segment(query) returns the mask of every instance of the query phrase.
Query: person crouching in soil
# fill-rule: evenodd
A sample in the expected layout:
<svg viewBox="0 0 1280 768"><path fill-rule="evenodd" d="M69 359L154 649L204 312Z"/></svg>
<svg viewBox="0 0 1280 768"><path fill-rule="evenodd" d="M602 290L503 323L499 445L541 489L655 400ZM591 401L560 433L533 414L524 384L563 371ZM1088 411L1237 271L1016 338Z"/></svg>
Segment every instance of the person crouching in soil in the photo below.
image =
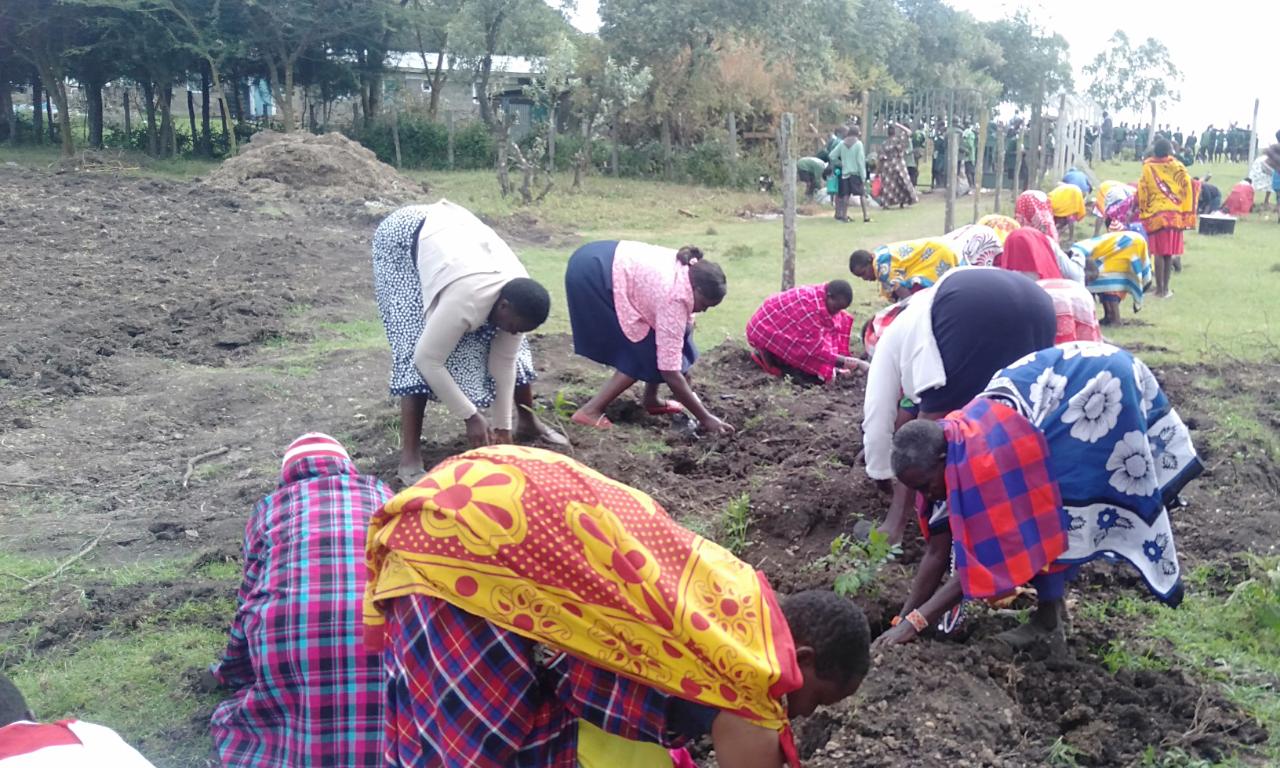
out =
<svg viewBox="0 0 1280 768"><path fill-rule="evenodd" d="M874 253L862 249L856 250L850 255L849 268L851 274L869 282L879 282L882 296L888 301L895 302L935 285L947 271L966 264L951 242L942 238L921 238L914 240L897 242L877 247Z"/></svg>
<svg viewBox="0 0 1280 768"><path fill-rule="evenodd" d="M914 421L894 436L892 462L898 480L925 496L918 519L928 544L897 624L875 641L878 648L912 641L964 600L1000 598L1029 583L1036 588L1039 603L1027 623L998 637L1016 651L1046 640L1054 651L1065 648L1065 591L1080 566L1100 557L1126 561L1137 569L1153 593L1172 607L1181 601L1183 589L1168 508L1182 488L1203 470L1187 430L1147 366L1124 350L1099 342L1075 342L1039 351L999 371L977 399L937 421Z"/></svg>
<svg viewBox="0 0 1280 768"><path fill-rule="evenodd" d="M774 768L799 765L789 721L853 695L869 668L868 623L857 605L829 591L801 592L778 599L763 575L718 545L677 525L654 499L557 452L507 445L482 448L446 460L379 510L370 528L365 619L369 647L382 647L386 685L387 766L465 766L477 768L592 766L673 766L668 750L709 733L721 768Z"/></svg>
<svg viewBox="0 0 1280 768"><path fill-rule="evenodd" d="M787 376L800 383L825 383L833 380L839 371L866 370L867 363L849 356L853 317L846 312L852 301L852 288L846 281L836 280L823 285L800 286L775 294L766 300L752 316L746 327L747 340L752 349L751 358L761 369L774 376Z"/></svg>
<svg viewBox="0 0 1280 768"><path fill-rule="evenodd" d="M650 415L674 415L686 410L711 434L733 433L734 427L711 414L694 391L686 374L699 355L692 339L693 315L719 305L728 291L723 269L706 259L698 248L689 246L677 250L631 241L602 241L585 244L571 255L566 269L565 286L575 353L616 370L600 392L571 415L574 423L606 430L613 425L605 415L606 408L637 381L645 382L643 405ZM665 381L677 402L658 400L658 387Z"/></svg>
<svg viewBox="0 0 1280 768"><path fill-rule="evenodd" d="M464 422L471 447L512 440L513 409L519 437L567 446L566 439L540 422L533 410L532 382L536 377L530 350L524 334L541 326L549 315L550 299L544 287L532 280L514 252L496 233L465 208L443 200L436 204L402 207L388 216L378 227L372 242L375 294L392 354L390 394L400 398L401 457L398 478L406 486L424 474L420 437L427 400L440 400L454 417ZM480 411L492 405L491 422Z"/></svg>

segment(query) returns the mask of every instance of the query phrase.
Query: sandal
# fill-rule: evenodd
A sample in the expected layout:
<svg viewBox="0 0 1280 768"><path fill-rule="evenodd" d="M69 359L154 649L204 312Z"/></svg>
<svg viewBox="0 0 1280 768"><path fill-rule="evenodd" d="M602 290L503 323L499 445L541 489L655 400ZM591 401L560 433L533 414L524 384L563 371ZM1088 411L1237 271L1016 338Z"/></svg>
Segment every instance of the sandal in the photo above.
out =
<svg viewBox="0 0 1280 768"><path fill-rule="evenodd" d="M593 420L585 416L580 416L577 412L570 417L571 422L584 426L602 430L606 430L612 428L613 424L606 416L602 415L597 419Z"/></svg>
<svg viewBox="0 0 1280 768"><path fill-rule="evenodd" d="M685 410L683 406L677 402L673 401L666 401L663 405L655 407L651 406L645 406L645 409L648 414L653 416L672 415L681 413Z"/></svg>

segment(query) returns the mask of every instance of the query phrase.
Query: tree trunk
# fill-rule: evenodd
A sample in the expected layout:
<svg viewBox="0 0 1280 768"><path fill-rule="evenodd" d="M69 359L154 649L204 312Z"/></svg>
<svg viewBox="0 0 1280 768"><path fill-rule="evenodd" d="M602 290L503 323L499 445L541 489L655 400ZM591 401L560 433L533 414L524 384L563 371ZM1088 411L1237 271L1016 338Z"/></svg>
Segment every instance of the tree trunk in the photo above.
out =
<svg viewBox="0 0 1280 768"><path fill-rule="evenodd" d="M131 147L132 143L131 97L130 88L123 88L123 99L122 99L124 123L124 130L126 139L126 147Z"/></svg>
<svg viewBox="0 0 1280 768"><path fill-rule="evenodd" d="M221 79L219 70L211 58L206 60L212 81L213 90L219 100L223 132L227 140L229 154L233 156L238 153L238 143L234 130L229 130L229 106L227 102L226 95ZM236 102L238 106L238 86L233 83L233 87L237 94Z"/></svg>
<svg viewBox="0 0 1280 768"><path fill-rule="evenodd" d="M201 69L201 143L202 153L208 157L213 157L210 108L211 104L211 78L209 72L211 68L206 61Z"/></svg>
<svg viewBox="0 0 1280 768"><path fill-rule="evenodd" d="M398 109L393 102L391 112L391 128L394 148L395 166L397 169L402 167L402 160L400 136L398 126Z"/></svg>
<svg viewBox="0 0 1280 768"><path fill-rule="evenodd" d="M171 85L166 85L160 95L160 109L161 113L160 134L160 157L171 157L175 155L174 129L172 111L172 94L173 90Z"/></svg>
<svg viewBox="0 0 1280 768"><path fill-rule="evenodd" d="M12 98L12 92L7 82L0 78L0 141L7 141L11 143L16 143L16 135L14 129Z"/></svg>
<svg viewBox="0 0 1280 768"><path fill-rule="evenodd" d="M154 84L150 80L146 80L142 84L145 105L146 123L147 154L153 157L159 156L158 135L156 116L156 108Z"/></svg>
<svg viewBox="0 0 1280 768"><path fill-rule="evenodd" d="M559 94L557 94L550 101L549 119L547 141L547 167L549 171L555 172L555 154L557 134L557 107Z"/></svg>
<svg viewBox="0 0 1280 768"><path fill-rule="evenodd" d="M663 164L663 176L667 181L671 181L673 176L672 135L671 116L669 111L663 114L660 126L660 136L662 148Z"/></svg>
<svg viewBox="0 0 1280 768"><path fill-rule="evenodd" d="M192 154L202 154L201 149L201 143L198 138L199 134L197 128L195 109L195 101L194 94L188 87L186 91L190 133L192 148Z"/></svg>
<svg viewBox="0 0 1280 768"><path fill-rule="evenodd" d="M619 174L619 151L621 110L615 108L611 126L610 171L611 175L616 178Z"/></svg>
<svg viewBox="0 0 1280 768"><path fill-rule="evenodd" d="M100 81L90 80L84 83L86 98L88 124L89 128L88 143L92 148L101 149L103 145L103 85Z"/></svg>
<svg viewBox="0 0 1280 768"><path fill-rule="evenodd" d="M508 116L495 122L494 129L497 153L496 168L501 194L504 198L511 192L508 163L510 117Z"/></svg>
<svg viewBox="0 0 1280 768"><path fill-rule="evenodd" d="M42 82L39 74L34 74L31 80L31 96L34 140L38 144L44 144L44 123Z"/></svg>
<svg viewBox="0 0 1280 768"><path fill-rule="evenodd" d="M55 140L54 125L54 119L52 111L52 101L48 85L46 85L44 97L44 107L46 118L46 126L49 143L53 144ZM45 81L48 82L48 77Z"/></svg>
<svg viewBox="0 0 1280 768"><path fill-rule="evenodd" d="M437 117L441 91L446 81L448 72L444 68L445 57L444 46L447 42L447 35L441 45L441 50L437 55L436 67L432 75L430 100L428 111L428 119L434 121ZM420 31L418 37L419 47L422 48L422 39Z"/></svg>
<svg viewBox="0 0 1280 768"><path fill-rule="evenodd" d="M269 89L273 103L273 110L276 116L280 116L282 111L280 94L281 90L279 79L279 72L275 66L271 57L265 56L267 62L268 80ZM252 109L252 103L249 108Z"/></svg>
<svg viewBox="0 0 1280 768"><path fill-rule="evenodd" d="M284 69L284 88L281 113L284 124L284 133L292 132L295 128L295 119L293 98L294 90L295 61L291 59L286 59Z"/></svg>
<svg viewBox="0 0 1280 768"><path fill-rule="evenodd" d="M485 29L485 54L482 60L479 84L478 100L480 105L480 115L482 120L492 127L494 118L491 106L489 102L489 88L493 59L497 47L498 39L505 16L505 11L499 11Z"/></svg>
<svg viewBox="0 0 1280 768"><path fill-rule="evenodd" d="M580 191L582 179L586 167L589 163L592 154L591 133L594 116L590 116L582 121L582 136L583 140L577 156L574 168L574 179L571 191Z"/></svg>
<svg viewBox="0 0 1280 768"><path fill-rule="evenodd" d="M993 210L995 214L1001 214L1001 195L1005 179L1007 136L1002 126L997 124L997 142L995 163L996 181L994 196L994 206Z"/></svg>
<svg viewBox="0 0 1280 768"><path fill-rule="evenodd" d="M1040 178L1040 170L1042 166L1043 146L1043 97L1038 92L1032 106L1031 129L1030 169L1028 180L1028 188L1035 186L1034 182Z"/></svg>
<svg viewBox="0 0 1280 768"><path fill-rule="evenodd" d="M74 143L72 132L68 93L65 79L57 75L47 66L42 74L46 83L51 84L50 93L46 92L46 111L49 107L50 95L58 107L58 125L61 143L61 156L68 159L74 155ZM47 114L50 129L52 129L52 114Z"/></svg>
<svg viewBox="0 0 1280 768"><path fill-rule="evenodd" d="M1021 181L1021 172L1024 162L1024 145L1025 147L1024 135L1025 131L1023 127L1019 127L1016 133L1015 156L1013 181L1010 194L1011 202L1016 204L1016 198L1023 189Z"/></svg>

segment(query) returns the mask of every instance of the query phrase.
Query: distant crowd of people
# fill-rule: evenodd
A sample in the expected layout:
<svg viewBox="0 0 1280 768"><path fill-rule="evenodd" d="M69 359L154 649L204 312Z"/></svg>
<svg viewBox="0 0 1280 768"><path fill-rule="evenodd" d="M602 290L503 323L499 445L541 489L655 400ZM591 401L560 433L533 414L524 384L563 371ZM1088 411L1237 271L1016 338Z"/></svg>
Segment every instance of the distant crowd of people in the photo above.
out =
<svg viewBox="0 0 1280 768"><path fill-rule="evenodd" d="M1249 159L1252 125L1241 126L1236 122L1232 122L1225 128L1219 128L1210 123L1199 135L1193 130L1185 134L1180 126L1158 125L1154 127L1154 135L1167 137L1173 145L1175 155L1185 165L1191 165L1195 162L1244 162ZM1102 161L1120 157L1140 159L1147 153L1153 139L1153 126L1149 123L1140 125L1123 122L1116 125L1108 112L1104 111L1101 124L1086 131L1087 160L1092 161L1093 144L1098 143Z"/></svg>

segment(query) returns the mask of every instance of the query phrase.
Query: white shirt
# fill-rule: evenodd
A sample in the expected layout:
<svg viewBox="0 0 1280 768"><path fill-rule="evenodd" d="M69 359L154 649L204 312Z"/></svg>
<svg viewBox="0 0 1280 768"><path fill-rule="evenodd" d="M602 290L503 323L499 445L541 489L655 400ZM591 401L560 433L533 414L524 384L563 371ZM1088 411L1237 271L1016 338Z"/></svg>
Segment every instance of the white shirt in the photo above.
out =
<svg viewBox="0 0 1280 768"><path fill-rule="evenodd" d="M91 766L105 768L155 768L152 764L125 742L112 729L90 723L70 720L47 724L19 721L0 729L0 768L87 768Z"/></svg>
<svg viewBox="0 0 1280 768"><path fill-rule="evenodd" d="M529 276L518 258L501 237L465 208L444 200L429 206L418 243L418 264L425 316L424 329L415 348L414 362L427 384L455 418L467 419L478 411L450 375L444 364L464 334L484 326L503 286L512 279ZM516 358L522 336L499 331L491 343L488 370L497 386L492 411L494 429L510 429L513 417Z"/></svg>
<svg viewBox="0 0 1280 768"><path fill-rule="evenodd" d="M892 440L899 404L903 396L916 400L924 391L945 385L946 374L932 329L931 308L936 290L948 276L964 269L980 269L984 267L961 267L947 271L933 287L917 292L879 340L869 369L864 401L863 444L867 475L877 480L894 478L890 461Z"/></svg>

